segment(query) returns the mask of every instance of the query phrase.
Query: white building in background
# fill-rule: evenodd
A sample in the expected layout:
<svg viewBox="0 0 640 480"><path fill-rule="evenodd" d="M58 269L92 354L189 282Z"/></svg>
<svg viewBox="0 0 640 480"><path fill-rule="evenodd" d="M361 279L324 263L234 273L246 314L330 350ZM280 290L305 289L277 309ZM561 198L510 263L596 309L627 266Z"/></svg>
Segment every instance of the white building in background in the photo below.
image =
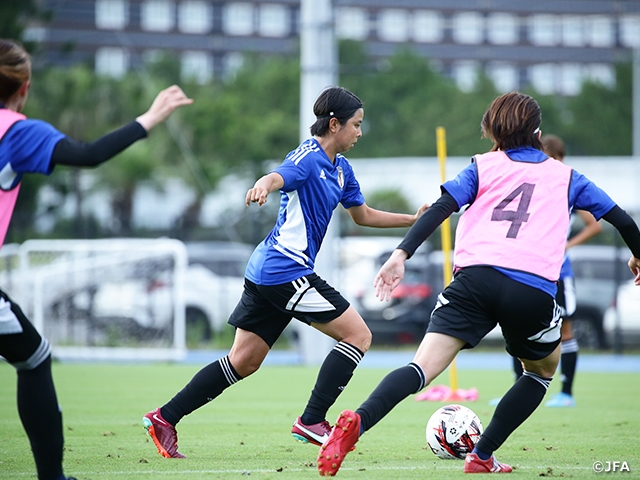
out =
<svg viewBox="0 0 640 480"><path fill-rule="evenodd" d="M336 33L339 38L364 42L371 56L382 60L402 46L410 46L466 90L473 88L479 73L485 72L502 92L533 85L540 93L570 95L577 94L584 79L591 79L610 86L616 83L614 63L630 58L631 49L640 48L640 0L514 0L508 1L486 0L334 0ZM130 68L141 64L158 50L170 50L180 55L183 75L204 82L215 76L230 74L241 64L246 53L297 55L300 23L300 0L40 0L40 5L51 12L51 23L33 26L27 32L27 39L41 41L44 47L44 62L64 65L84 61L93 62L98 73L119 77Z"/></svg>

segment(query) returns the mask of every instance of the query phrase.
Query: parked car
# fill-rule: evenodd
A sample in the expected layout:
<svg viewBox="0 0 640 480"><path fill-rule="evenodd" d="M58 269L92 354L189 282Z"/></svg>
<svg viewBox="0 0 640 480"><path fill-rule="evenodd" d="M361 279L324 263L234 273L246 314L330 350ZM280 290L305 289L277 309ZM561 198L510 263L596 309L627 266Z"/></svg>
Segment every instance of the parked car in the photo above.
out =
<svg viewBox="0 0 640 480"><path fill-rule="evenodd" d="M361 280L351 284L351 300L371 330L375 343L391 343L395 344L418 343L422 338L428 324L431 311L435 303L437 293L430 283L429 245L425 244L406 262L404 279L394 291L390 302L382 301L376 297L373 281L379 269L402 239L395 237L366 237L341 245L343 255L351 258L351 263L343 266L343 275L348 275ZM353 288L355 283L358 288Z"/></svg>
<svg viewBox="0 0 640 480"><path fill-rule="evenodd" d="M630 254L626 247L618 248L613 246L593 245L579 245L568 250L574 271L577 308L572 320L574 335L581 347L603 349L609 348L610 342L603 325L605 312L615 300L617 287L633 277L627 265Z"/></svg>
<svg viewBox="0 0 640 480"><path fill-rule="evenodd" d="M189 343L206 342L223 329L230 314L240 298L243 290L245 267L254 247L244 244L228 242L197 242L186 244L188 259L188 266L184 276L182 292L184 296L187 337ZM141 275L122 282L99 284L93 300L93 315L97 322L121 322L126 319L142 332L165 332L172 323L173 315L171 288L171 279L165 275L158 277L146 277Z"/></svg>
<svg viewBox="0 0 640 480"><path fill-rule="evenodd" d="M619 288L615 303L610 306L605 313L604 320L604 329L614 349L618 350L631 347L636 348L640 347L640 304L640 287L635 285L633 281L627 281Z"/></svg>

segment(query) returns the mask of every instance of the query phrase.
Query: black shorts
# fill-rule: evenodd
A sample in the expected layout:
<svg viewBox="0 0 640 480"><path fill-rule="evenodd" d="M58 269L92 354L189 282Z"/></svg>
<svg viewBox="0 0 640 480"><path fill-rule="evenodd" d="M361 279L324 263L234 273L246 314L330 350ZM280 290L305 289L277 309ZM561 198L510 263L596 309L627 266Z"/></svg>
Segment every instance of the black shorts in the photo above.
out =
<svg viewBox="0 0 640 480"><path fill-rule="evenodd" d="M48 342L44 340L19 307L6 293L0 290L0 355L17 368L33 368L42 361L42 357L48 355L50 348Z"/></svg>
<svg viewBox="0 0 640 480"><path fill-rule="evenodd" d="M573 277L566 277L558 280L558 290L556 296L556 302L561 309L561 314L564 319L568 319L575 313L576 307L576 295Z"/></svg>
<svg viewBox="0 0 640 480"><path fill-rule="evenodd" d="M532 360L539 360L551 354L560 342L561 334L561 323L560 310L552 296L538 289L513 280L492 267L479 266L465 268L458 272L449 286L440 294L427 331L441 333L458 338L466 342L465 348L472 348L499 323L506 342L506 349L512 356Z"/></svg>
<svg viewBox="0 0 640 480"><path fill-rule="evenodd" d="M291 320L295 318L305 323L328 323L343 314L349 307L349 302L337 291L316 274L310 274L288 283L269 286L256 284L245 278L242 297L227 322L235 327L255 333L259 336L271 347L282 333Z"/></svg>

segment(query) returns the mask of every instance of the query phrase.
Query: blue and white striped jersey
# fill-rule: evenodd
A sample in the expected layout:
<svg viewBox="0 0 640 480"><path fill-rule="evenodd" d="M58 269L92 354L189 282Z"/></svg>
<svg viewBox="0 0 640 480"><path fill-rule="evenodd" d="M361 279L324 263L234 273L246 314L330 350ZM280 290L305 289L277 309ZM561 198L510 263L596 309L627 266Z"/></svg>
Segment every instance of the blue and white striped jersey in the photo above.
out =
<svg viewBox="0 0 640 480"><path fill-rule="evenodd" d="M340 154L336 155L335 163L331 161L317 141L311 137L287 155L282 164L272 171L281 174L285 184L280 191L281 201L276 224L264 241L257 246L248 263L245 275L248 280L260 285L274 285L286 283L313 272L315 259L325 235L334 210L340 202L345 209L364 204L364 198L348 160Z"/></svg>

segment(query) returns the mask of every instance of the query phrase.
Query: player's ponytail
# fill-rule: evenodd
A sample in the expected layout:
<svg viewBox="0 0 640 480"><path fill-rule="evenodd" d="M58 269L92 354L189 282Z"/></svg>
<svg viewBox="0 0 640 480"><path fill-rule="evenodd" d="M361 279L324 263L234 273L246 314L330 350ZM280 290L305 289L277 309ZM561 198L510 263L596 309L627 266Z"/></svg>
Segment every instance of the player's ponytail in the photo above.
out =
<svg viewBox="0 0 640 480"><path fill-rule="evenodd" d="M18 42L12 40L0 39L0 102L7 102L18 90L23 84L29 81L31 73L31 62L29 54L26 51Z"/></svg>

